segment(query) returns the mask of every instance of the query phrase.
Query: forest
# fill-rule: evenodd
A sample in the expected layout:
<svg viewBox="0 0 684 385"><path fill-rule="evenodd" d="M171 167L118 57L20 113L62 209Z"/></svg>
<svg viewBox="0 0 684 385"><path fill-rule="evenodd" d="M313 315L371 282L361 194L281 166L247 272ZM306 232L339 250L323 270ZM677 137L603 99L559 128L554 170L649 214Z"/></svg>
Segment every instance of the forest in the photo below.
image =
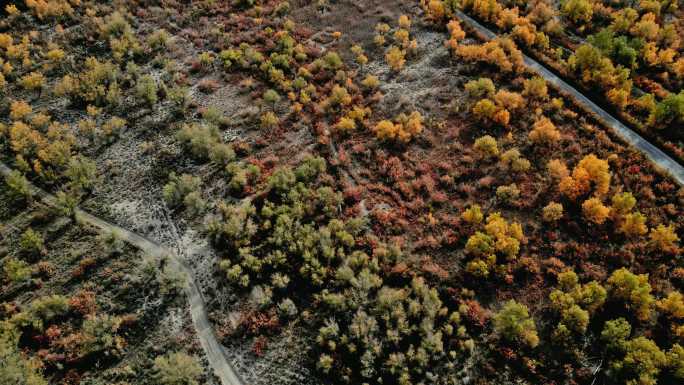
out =
<svg viewBox="0 0 684 385"><path fill-rule="evenodd" d="M460 4L463 10L507 35L526 50L566 77L575 81L588 92L604 99L614 112L681 161L684 157L681 128L684 123L684 57L682 53L682 22L684 15L678 1L612 1L568 0L555 3L539 1L533 2L498 2L494 0L468 0Z"/></svg>
<svg viewBox="0 0 684 385"><path fill-rule="evenodd" d="M684 167L684 3L676 0L412 0L194 0L13 0L0 10L0 385L52 385L527 384L666 385L684 383L684 188L675 174ZM531 61L547 69L677 165L669 169L614 130L604 119L532 67ZM468 15L495 34L491 39L461 15Z"/></svg>

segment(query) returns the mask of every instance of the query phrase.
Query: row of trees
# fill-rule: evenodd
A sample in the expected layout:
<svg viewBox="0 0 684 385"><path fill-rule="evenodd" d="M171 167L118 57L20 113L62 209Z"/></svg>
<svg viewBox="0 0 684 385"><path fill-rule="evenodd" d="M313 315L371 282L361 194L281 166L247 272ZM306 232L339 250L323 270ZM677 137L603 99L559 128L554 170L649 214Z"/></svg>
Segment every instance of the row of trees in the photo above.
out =
<svg viewBox="0 0 684 385"><path fill-rule="evenodd" d="M522 54L513 41L507 38L499 38L482 44L457 44L453 50L454 54L463 60L474 62L486 63L495 66L501 71L505 73L518 73L523 72L525 67Z"/></svg>
<svg viewBox="0 0 684 385"><path fill-rule="evenodd" d="M521 112L525 107L537 105L544 102L548 99L548 89L544 78L535 77L525 80L522 93L501 89L497 91L490 78L481 78L467 82L465 88L470 99L474 101L472 108L472 112L479 121L486 126L496 124L505 127L509 126L511 113L516 114ZM538 144L551 144L560 140L560 133L550 119L544 117L540 117L529 136L532 141Z"/></svg>

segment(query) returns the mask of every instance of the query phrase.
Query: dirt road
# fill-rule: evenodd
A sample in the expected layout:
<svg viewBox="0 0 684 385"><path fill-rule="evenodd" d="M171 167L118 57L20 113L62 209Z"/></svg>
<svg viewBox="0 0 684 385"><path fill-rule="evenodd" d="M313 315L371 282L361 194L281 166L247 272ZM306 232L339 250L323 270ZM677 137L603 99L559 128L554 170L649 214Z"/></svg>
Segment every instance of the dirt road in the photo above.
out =
<svg viewBox="0 0 684 385"><path fill-rule="evenodd" d="M243 385L242 381L227 360L212 328L208 318L205 302L200 291L190 268L173 251L154 241L131 231L97 217L77 208L75 212L76 220L94 227L104 232L115 232L125 241L150 255L159 257L168 255L174 267L183 272L186 278L186 292L193 324L205 354L215 374L220 380L222 385ZM48 205L54 206L56 201L55 197L34 185L30 185L33 196ZM0 161L0 175L6 177L13 170Z"/></svg>
<svg viewBox="0 0 684 385"><path fill-rule="evenodd" d="M525 64L532 70L536 72L550 83L560 90L570 94L581 107L588 111L592 112L599 121L614 131L620 138L640 151L658 168L672 177L680 186L684 186L684 167L638 134L615 118L584 95L538 62L524 54ZM496 38L496 34L485 27L472 18L457 9L454 14L468 26L476 30L490 40Z"/></svg>

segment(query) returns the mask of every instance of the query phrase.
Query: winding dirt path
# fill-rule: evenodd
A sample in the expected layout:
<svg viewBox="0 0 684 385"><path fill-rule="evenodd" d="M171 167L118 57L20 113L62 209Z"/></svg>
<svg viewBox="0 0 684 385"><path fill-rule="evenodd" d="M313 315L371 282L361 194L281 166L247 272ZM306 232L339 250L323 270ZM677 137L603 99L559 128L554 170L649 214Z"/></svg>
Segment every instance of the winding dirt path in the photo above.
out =
<svg viewBox="0 0 684 385"><path fill-rule="evenodd" d="M524 54L524 61L526 66L541 76L558 89L571 95L579 106L594 114L597 119L606 126L612 129L620 138L640 151L659 169L671 176L680 186L684 186L684 167L665 153L618 120L584 95L538 62ZM463 12L456 10L455 15L469 27L476 30L489 40L495 39L497 35Z"/></svg>
<svg viewBox="0 0 684 385"><path fill-rule="evenodd" d="M220 380L222 385L244 385L241 379L227 360L213 330L209 321L204 299L200 291L191 269L176 253L155 241L97 217L77 207L75 211L75 220L92 226L103 232L115 232L123 240L150 255L158 257L169 256L172 266L182 272L186 278L186 292L193 324L205 354L215 374ZM56 205L56 197L30 183L30 188L33 196L51 207ZM12 169L0 161L0 175L6 177L11 173Z"/></svg>

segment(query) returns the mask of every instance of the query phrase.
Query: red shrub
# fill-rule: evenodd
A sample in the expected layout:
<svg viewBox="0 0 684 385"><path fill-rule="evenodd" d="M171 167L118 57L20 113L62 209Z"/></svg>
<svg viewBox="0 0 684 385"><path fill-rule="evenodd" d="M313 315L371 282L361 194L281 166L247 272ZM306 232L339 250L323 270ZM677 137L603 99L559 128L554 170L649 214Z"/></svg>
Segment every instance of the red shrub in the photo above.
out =
<svg viewBox="0 0 684 385"><path fill-rule="evenodd" d="M474 300L466 300L465 305L467 306L467 310L465 316L467 320L480 327L484 327L490 317L489 312L480 305L478 301Z"/></svg>
<svg viewBox="0 0 684 385"><path fill-rule="evenodd" d="M264 353L264 351L268 345L268 341L266 337L264 336L260 336L254 341L251 351L258 357L263 357Z"/></svg>
<svg viewBox="0 0 684 385"><path fill-rule="evenodd" d="M82 315L94 314L97 309L97 305L95 295L96 295L93 291L81 290L69 299L69 305L71 309L78 313Z"/></svg>

